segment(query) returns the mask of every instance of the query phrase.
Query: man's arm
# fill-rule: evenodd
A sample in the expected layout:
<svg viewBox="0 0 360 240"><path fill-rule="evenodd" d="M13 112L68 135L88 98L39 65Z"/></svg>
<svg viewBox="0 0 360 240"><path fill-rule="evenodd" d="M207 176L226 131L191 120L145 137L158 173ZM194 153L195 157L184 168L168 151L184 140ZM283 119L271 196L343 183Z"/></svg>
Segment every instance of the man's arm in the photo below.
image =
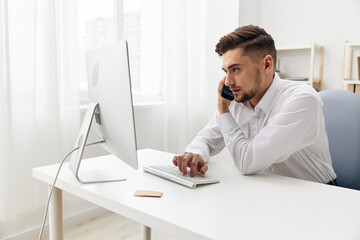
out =
<svg viewBox="0 0 360 240"><path fill-rule="evenodd" d="M220 129L217 122L217 117L218 113L213 116L213 117L206 125L196 136L188 146L186 147L185 152L189 153L188 152L200 154L205 162L208 162L210 156L216 155L218 153L225 147L225 143Z"/></svg>
<svg viewBox="0 0 360 240"><path fill-rule="evenodd" d="M269 121L267 126L260 130L258 134L252 139L247 139L242 131L230 113L225 113L221 115L217 119L226 144L240 172L244 174L254 174L265 170L273 164L287 160L292 154L305 147L313 143L317 139L319 130L318 128L321 111L321 101L311 94L306 93L296 99L284 103L280 111L273 116Z"/></svg>
<svg viewBox="0 0 360 240"><path fill-rule="evenodd" d="M186 154L181 155L173 157L173 164L178 167L181 172L185 175L187 174L187 167L190 167L190 176L194 177L197 170L204 175L208 169L206 164L208 161L210 156L212 156L218 153L225 147L225 143L221 132L216 119L215 115L208 123L197 135L189 145L185 149Z"/></svg>

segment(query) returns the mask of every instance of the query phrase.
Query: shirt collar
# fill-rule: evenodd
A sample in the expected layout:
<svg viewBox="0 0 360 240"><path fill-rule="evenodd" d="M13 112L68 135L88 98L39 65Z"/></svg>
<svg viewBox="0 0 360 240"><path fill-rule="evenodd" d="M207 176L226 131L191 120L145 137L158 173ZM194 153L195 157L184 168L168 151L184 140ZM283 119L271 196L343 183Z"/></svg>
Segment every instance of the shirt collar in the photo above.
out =
<svg viewBox="0 0 360 240"><path fill-rule="evenodd" d="M275 73L274 79L273 80L270 86L254 109L255 111L259 111L257 110L260 109L266 114L268 114L272 107L275 101L275 98L278 96L281 89L281 80L279 76Z"/></svg>

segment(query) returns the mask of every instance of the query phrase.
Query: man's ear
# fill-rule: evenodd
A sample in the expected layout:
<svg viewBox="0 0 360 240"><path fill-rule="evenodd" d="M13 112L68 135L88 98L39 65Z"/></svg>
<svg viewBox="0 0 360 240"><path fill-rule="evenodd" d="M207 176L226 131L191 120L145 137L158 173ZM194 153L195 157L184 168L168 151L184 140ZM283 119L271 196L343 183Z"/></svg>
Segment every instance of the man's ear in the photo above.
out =
<svg viewBox="0 0 360 240"><path fill-rule="evenodd" d="M273 66L273 59L271 55L266 55L263 59L264 64L264 68L265 72L270 72L272 70Z"/></svg>

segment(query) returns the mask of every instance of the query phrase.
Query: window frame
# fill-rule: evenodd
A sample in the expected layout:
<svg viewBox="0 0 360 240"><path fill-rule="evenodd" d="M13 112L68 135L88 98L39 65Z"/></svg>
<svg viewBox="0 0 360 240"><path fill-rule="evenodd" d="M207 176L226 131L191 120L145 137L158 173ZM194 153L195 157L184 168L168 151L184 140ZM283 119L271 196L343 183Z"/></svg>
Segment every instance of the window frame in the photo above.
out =
<svg viewBox="0 0 360 240"><path fill-rule="evenodd" d="M124 16L125 18L124 9L124 0L113 0L113 17L114 25L113 27L115 39L113 40L118 41L124 39ZM159 79L160 89L158 94L144 94L138 93L134 94L134 91L132 91L134 106L146 106L154 104L155 105L161 104L164 102L164 98L163 81ZM79 85L79 91L80 109L84 109L89 102L88 89L83 85Z"/></svg>

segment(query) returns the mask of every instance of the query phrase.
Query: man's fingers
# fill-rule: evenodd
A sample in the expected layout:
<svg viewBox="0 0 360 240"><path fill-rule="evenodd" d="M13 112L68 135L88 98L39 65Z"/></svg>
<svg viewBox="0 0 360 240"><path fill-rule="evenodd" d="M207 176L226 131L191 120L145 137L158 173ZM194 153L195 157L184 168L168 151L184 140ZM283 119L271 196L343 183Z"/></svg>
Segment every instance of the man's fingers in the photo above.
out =
<svg viewBox="0 0 360 240"><path fill-rule="evenodd" d="M206 163L204 162L200 168L199 172L203 175L205 175L205 174L208 169L208 167Z"/></svg>
<svg viewBox="0 0 360 240"><path fill-rule="evenodd" d="M172 161L175 166L178 166L179 165L179 161L186 155L184 154L182 155L174 156L173 159L173 161Z"/></svg>
<svg viewBox="0 0 360 240"><path fill-rule="evenodd" d="M182 167L180 171L184 174L182 175L186 175L187 173L187 168L190 163L191 165L192 157L193 159L193 154L189 153L187 154L186 154L182 160Z"/></svg>
<svg viewBox="0 0 360 240"><path fill-rule="evenodd" d="M226 76L221 80L219 81L218 90L219 93L221 94L224 84L225 84Z"/></svg>
<svg viewBox="0 0 360 240"><path fill-rule="evenodd" d="M182 173L182 164L183 160L186 155L181 155L177 157L177 166L180 172L181 171Z"/></svg>
<svg viewBox="0 0 360 240"><path fill-rule="evenodd" d="M190 170L190 176L193 177L195 176L198 166L199 162L199 158L194 158L192 162L191 161Z"/></svg>
<svg viewBox="0 0 360 240"><path fill-rule="evenodd" d="M204 176L208 168L206 164L202 158L199 154L188 153L183 155L175 156L173 158L173 164L178 167L179 171L183 173L183 175L187 175L187 169L189 166L190 170L190 176L193 177L196 175L196 171L199 171Z"/></svg>
<svg viewBox="0 0 360 240"><path fill-rule="evenodd" d="M174 156L173 160L173 164L176 166L178 166L178 157L180 156Z"/></svg>

